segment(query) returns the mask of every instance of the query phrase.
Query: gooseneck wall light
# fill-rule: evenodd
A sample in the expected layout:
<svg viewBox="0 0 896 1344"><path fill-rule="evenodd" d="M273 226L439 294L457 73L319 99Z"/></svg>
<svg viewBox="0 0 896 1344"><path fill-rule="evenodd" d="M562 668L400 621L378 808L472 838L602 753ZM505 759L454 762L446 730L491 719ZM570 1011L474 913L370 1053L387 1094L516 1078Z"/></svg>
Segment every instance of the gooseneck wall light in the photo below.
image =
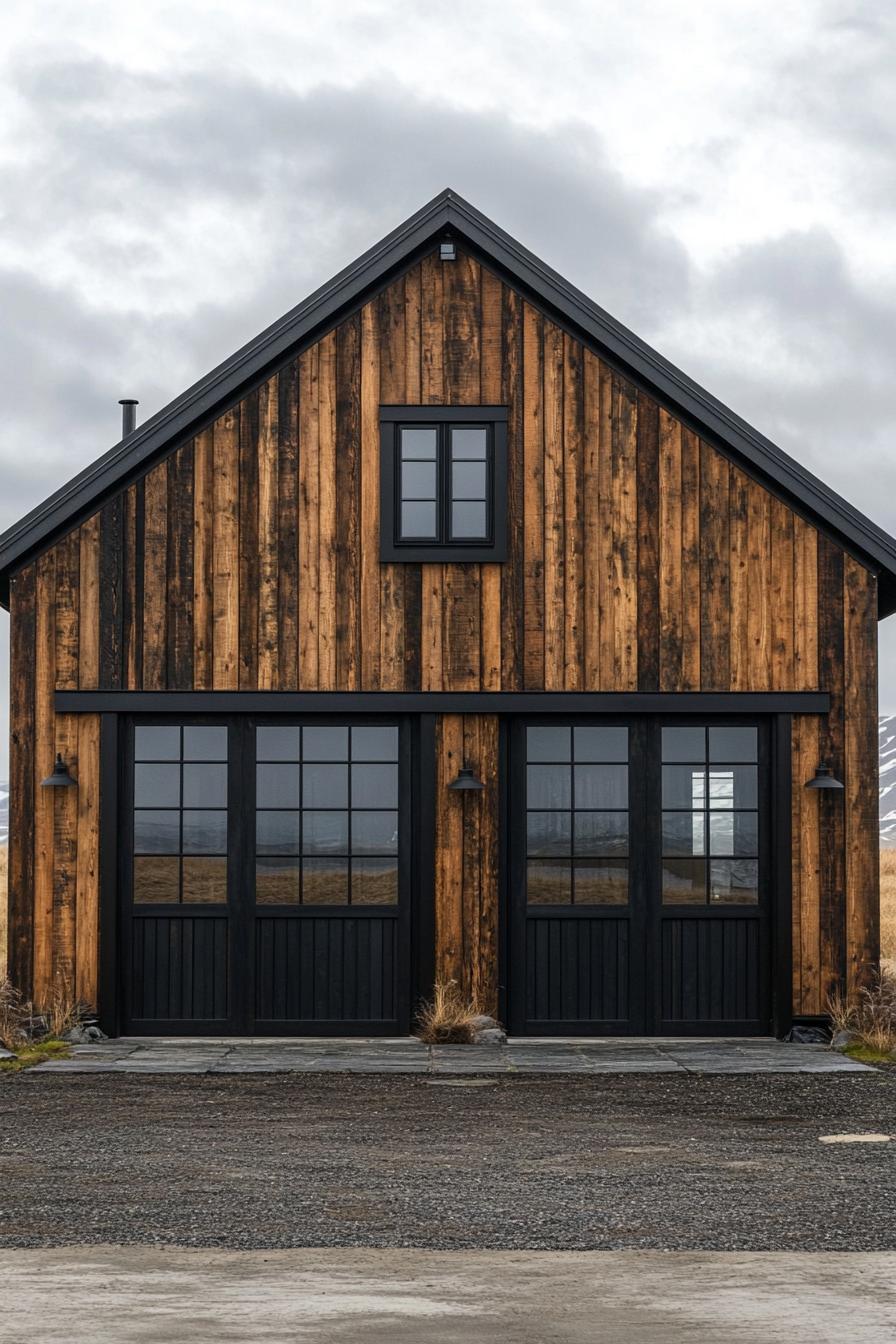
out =
<svg viewBox="0 0 896 1344"><path fill-rule="evenodd" d="M61 754L57 753L52 773L48 777L41 781L41 787L75 787L78 781L71 775L67 766L63 759Z"/></svg>
<svg viewBox="0 0 896 1344"><path fill-rule="evenodd" d="M446 786L449 790L460 791L470 790L479 791L483 790L485 786L482 781L477 778L471 768L465 765L460 768L458 775L454 780Z"/></svg>
<svg viewBox="0 0 896 1344"><path fill-rule="evenodd" d="M817 765L814 777L805 784L806 789L823 790L835 790L842 791L844 787L843 783L834 777L833 768L824 763Z"/></svg>

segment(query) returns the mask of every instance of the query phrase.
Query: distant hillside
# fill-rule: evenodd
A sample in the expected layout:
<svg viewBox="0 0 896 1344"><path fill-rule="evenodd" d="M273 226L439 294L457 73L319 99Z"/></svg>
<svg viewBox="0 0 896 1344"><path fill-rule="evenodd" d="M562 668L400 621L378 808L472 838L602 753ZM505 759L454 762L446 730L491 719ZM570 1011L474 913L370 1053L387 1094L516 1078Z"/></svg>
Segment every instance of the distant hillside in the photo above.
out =
<svg viewBox="0 0 896 1344"><path fill-rule="evenodd" d="M6 844L8 837L8 785L4 783L0 783L0 844Z"/></svg>

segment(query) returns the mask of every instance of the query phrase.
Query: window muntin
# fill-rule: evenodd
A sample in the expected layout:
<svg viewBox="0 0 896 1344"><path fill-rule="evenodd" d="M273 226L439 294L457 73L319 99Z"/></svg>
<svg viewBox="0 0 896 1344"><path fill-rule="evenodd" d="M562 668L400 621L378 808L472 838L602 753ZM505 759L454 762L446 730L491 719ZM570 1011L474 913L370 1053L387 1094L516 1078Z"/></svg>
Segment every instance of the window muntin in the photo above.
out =
<svg viewBox="0 0 896 1344"><path fill-rule="evenodd" d="M398 426L397 498L397 543L470 544L489 544L492 535L491 506L493 491L494 461L490 427L444 424L430 426Z"/></svg>
<svg viewBox="0 0 896 1344"><path fill-rule="evenodd" d="M260 904L351 905L395 905L398 900L398 728L394 725L309 725L287 729L259 726L256 731L256 901Z"/></svg>
<svg viewBox="0 0 896 1344"><path fill-rule="evenodd" d="M668 904L758 904L759 888L758 730L751 726L688 726L663 727L662 733L662 900Z"/></svg>
<svg viewBox="0 0 896 1344"><path fill-rule="evenodd" d="M605 725L534 725L527 728L526 803L526 879L528 904L598 904L625 905L628 900L629 816L628 787L628 728Z"/></svg>
<svg viewBox="0 0 896 1344"><path fill-rule="evenodd" d="M200 903L227 904L228 806L227 726L140 724L135 727L133 778L133 900L139 904Z"/></svg>

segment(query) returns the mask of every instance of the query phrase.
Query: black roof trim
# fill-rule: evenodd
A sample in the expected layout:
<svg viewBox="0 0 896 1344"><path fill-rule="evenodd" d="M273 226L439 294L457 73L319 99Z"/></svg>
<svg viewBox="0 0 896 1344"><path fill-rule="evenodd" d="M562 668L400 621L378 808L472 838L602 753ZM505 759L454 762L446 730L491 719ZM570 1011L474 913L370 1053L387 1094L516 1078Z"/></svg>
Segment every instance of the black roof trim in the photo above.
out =
<svg viewBox="0 0 896 1344"><path fill-rule="evenodd" d="M630 370L648 388L701 427L879 572L879 616L896 611L896 541L802 466L685 375L452 190L446 189L362 256L162 410L0 536L0 601L8 605L10 573L159 455L174 440L187 435L300 344L309 340L436 241L447 230L456 232L515 283Z"/></svg>

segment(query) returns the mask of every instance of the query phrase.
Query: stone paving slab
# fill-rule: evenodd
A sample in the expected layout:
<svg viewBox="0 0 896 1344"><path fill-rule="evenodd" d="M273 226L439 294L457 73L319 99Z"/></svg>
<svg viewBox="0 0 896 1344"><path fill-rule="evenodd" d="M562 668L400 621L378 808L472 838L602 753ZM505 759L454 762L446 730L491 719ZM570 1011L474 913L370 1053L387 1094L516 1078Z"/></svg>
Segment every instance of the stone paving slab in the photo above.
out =
<svg viewBox="0 0 896 1344"><path fill-rule="evenodd" d="M243 1039L130 1038L73 1047L69 1059L49 1061L36 1067L33 1072L78 1073L202 1074L290 1072L303 1073L341 1072L375 1074L420 1074L441 1075L650 1073L732 1074L876 1072L870 1068L823 1046L790 1044L768 1039L736 1039L640 1040L607 1038L570 1040L554 1038L509 1040L505 1046L427 1046L414 1037L393 1039L267 1038Z"/></svg>

